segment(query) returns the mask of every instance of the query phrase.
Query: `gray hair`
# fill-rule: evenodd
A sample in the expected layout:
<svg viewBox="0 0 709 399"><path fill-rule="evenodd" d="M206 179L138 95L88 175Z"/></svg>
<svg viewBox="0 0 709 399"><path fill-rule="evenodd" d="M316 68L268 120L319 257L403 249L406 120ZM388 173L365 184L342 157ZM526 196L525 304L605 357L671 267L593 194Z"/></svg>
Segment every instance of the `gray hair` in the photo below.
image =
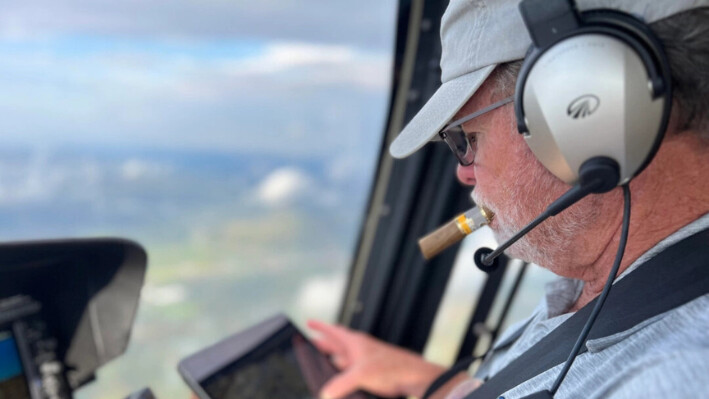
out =
<svg viewBox="0 0 709 399"><path fill-rule="evenodd" d="M673 87L673 117L675 118L677 131L681 132L690 130L695 131L703 138L709 142L709 8L700 8L683 12L649 25L663 44L670 63ZM523 61L519 60L499 65L495 71L496 79L496 91L508 95L514 92L514 85Z"/></svg>
<svg viewBox="0 0 709 399"><path fill-rule="evenodd" d="M695 130L705 139L709 139L709 8L701 8L684 12L652 24L651 27L663 43L669 59L674 90L674 105L678 105L675 112L678 131Z"/></svg>

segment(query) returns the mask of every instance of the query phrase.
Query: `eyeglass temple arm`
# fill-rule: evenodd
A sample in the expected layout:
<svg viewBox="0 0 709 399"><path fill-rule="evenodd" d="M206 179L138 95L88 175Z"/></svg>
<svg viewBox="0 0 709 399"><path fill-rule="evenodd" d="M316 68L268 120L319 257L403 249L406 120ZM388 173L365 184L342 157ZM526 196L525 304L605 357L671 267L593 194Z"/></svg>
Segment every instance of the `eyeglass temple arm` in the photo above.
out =
<svg viewBox="0 0 709 399"><path fill-rule="evenodd" d="M461 125L472 119L482 115L493 110L509 103L514 100L514 96L510 96L510 97L503 99L475 112L464 117L454 121L447 125L443 130L445 130L451 127Z"/></svg>

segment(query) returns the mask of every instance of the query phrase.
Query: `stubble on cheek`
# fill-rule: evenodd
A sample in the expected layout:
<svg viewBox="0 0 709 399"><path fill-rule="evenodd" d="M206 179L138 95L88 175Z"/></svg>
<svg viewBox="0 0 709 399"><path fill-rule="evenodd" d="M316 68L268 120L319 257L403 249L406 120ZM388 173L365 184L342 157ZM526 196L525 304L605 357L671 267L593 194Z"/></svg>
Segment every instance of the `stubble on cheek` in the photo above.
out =
<svg viewBox="0 0 709 399"><path fill-rule="evenodd" d="M491 210L495 215L489 226L492 229L496 239L500 243L512 237L519 228L520 223L518 223L521 217L519 210L519 200L514 200L515 195L509 190L498 187L500 196L495 193L489 195L478 187L473 190L472 197L476 205L485 207ZM509 201L502 199L492 199L498 197L513 199Z"/></svg>
<svg viewBox="0 0 709 399"><path fill-rule="evenodd" d="M501 243L509 239L541 213L557 197L566 190L563 183L550 173L535 157L522 137L516 133L516 127L513 123L514 118L509 118L509 130L501 126L496 132L503 135L506 129L509 137L497 136L494 146L491 142L485 149L479 148L478 156L485 155L484 159L476 159L476 163L482 164L480 174L476 168L477 185L471 196L477 205L487 207L496 214L490 226L497 241ZM543 238L538 240L541 231L534 231L518 241L505 251L507 255L532 262L540 261L540 252L547 252Z"/></svg>
<svg viewBox="0 0 709 399"><path fill-rule="evenodd" d="M529 154L521 151L511 156L516 157L509 165L502 177L492 185L489 180L483 179L484 185L480 185L472 192L472 197L476 204L488 207L495 213L495 217L490 226L498 243L507 241L526 225L544 211L545 207L555 199L557 195L564 192L563 182L559 181ZM540 263L547 260L545 254L549 253L548 242L543 236L549 234L549 228L542 228L546 222L518 241L505 251L508 256L515 257L530 262Z"/></svg>

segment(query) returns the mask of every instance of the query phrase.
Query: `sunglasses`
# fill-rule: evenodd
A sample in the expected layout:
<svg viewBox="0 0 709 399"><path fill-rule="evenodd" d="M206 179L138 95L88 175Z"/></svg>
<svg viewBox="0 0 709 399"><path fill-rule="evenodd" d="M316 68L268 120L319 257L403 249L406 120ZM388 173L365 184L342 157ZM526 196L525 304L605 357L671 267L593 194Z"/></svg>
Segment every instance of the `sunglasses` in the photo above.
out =
<svg viewBox="0 0 709 399"><path fill-rule="evenodd" d="M439 132L439 136L450 148L462 166L468 166L472 164L474 160L475 152L474 145L475 141L475 137L471 135L466 135L463 130L462 125L473 119L507 104L513 102L515 96L511 96L490 105L484 108L452 122L447 125Z"/></svg>

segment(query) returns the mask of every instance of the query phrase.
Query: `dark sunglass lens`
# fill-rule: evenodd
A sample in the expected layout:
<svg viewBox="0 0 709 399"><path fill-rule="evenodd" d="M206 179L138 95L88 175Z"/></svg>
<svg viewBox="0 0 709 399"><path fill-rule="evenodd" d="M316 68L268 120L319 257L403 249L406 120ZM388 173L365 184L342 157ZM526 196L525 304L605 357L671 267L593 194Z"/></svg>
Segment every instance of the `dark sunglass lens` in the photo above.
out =
<svg viewBox="0 0 709 399"><path fill-rule="evenodd" d="M459 126L455 128L447 129L442 135L445 141L463 166L467 166L473 163L474 152L465 134Z"/></svg>

